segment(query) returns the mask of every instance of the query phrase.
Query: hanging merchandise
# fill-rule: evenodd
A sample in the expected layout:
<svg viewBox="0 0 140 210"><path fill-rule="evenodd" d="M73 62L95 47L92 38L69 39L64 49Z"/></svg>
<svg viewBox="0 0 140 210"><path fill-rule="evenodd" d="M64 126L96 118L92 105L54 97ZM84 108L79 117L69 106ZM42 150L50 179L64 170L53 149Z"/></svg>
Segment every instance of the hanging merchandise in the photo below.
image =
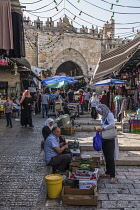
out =
<svg viewBox="0 0 140 210"><path fill-rule="evenodd" d="M23 22L22 15L16 12L12 12L12 18L13 32L13 36L14 50L10 50L10 57L16 57L18 58L25 57L25 48L24 37Z"/></svg>
<svg viewBox="0 0 140 210"><path fill-rule="evenodd" d="M11 5L10 1L6 0L4 1L0 1L0 16L1 14L0 23L0 49L9 50L9 49L13 49L13 35L12 22L11 9Z"/></svg>
<svg viewBox="0 0 140 210"><path fill-rule="evenodd" d="M4 59L0 59L0 65L4 65L2 66L7 65L8 65L7 61Z"/></svg>

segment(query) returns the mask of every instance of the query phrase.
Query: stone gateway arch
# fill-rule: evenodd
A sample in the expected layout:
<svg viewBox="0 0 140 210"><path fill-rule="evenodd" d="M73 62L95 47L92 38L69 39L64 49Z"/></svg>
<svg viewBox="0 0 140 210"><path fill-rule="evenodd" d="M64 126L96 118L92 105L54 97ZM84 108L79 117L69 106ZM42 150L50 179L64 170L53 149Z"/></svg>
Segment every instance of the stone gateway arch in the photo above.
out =
<svg viewBox="0 0 140 210"><path fill-rule="evenodd" d="M84 57L83 57L81 53L80 53L76 50L71 48L67 48L69 49L66 49L61 52L55 57L55 61L53 65L52 66L52 73L54 74L65 73L66 75L73 76L78 76L86 74L88 70L88 66L86 61Z"/></svg>

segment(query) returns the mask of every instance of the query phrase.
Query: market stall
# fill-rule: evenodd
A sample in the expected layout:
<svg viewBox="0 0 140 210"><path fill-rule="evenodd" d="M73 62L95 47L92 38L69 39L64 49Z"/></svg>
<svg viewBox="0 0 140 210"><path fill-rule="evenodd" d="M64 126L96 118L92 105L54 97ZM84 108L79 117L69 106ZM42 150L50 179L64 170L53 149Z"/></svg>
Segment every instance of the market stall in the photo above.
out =
<svg viewBox="0 0 140 210"><path fill-rule="evenodd" d="M47 188L47 198L58 198L62 200L62 205L72 205L97 206L98 202L98 189L97 191L99 175L100 161L100 157L82 158L80 153L81 151L79 145L79 141L78 143L75 139L74 141L70 141L68 142L68 146L70 150L72 153L72 161L69 166L69 172L68 176L57 174L52 174L45 176Z"/></svg>

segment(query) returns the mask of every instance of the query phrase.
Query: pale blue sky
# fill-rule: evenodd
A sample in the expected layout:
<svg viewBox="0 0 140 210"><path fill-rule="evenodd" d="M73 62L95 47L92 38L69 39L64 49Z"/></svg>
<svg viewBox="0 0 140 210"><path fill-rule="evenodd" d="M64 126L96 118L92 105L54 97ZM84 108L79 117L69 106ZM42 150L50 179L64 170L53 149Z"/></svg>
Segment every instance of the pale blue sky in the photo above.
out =
<svg viewBox="0 0 140 210"><path fill-rule="evenodd" d="M91 29L92 23L96 28L96 24L99 28L103 27L104 21L110 20L113 11L115 12L126 13L139 13L139 14L117 14L115 13L114 17L116 24L116 31L115 29L116 36L125 37L127 37L132 36L129 38L131 38L135 35L137 30L140 30L140 0L121 0L117 3L116 4L116 0L80 0L79 4L77 0L56 0L57 3L63 2L58 6L59 11L57 11L54 7L56 6L53 0L43 0L40 2L33 4L23 4L21 3L26 3L35 2L39 0L24 0L20 1L21 5L26 6L26 10L35 10L37 11L31 11L33 14L42 17L41 20L46 21L47 17L52 17L53 15L57 15L52 20L56 20L62 17L63 17L65 13L67 16L73 20L75 14L77 16L75 20L74 26L78 28L82 25L86 26ZM110 10L111 4L114 4L133 7L139 7L139 8L131 8L116 6L114 5L112 10ZM32 21L33 21L38 18L24 11L24 15L30 17ZM80 11L84 11L83 12L95 17L96 18L102 20L102 21L97 20L84 14L79 15ZM99 7L109 10L110 11L105 11L92 5L86 2L89 2ZM44 6L49 4L51 5L39 10L36 10L37 9ZM64 8L65 4L65 8L69 10L70 12L67 11L67 10L60 12L60 10ZM78 9L74 8L69 2L71 2L74 6L78 8ZM134 34L132 31L132 27L134 27ZM78 17L82 18L84 20L80 20ZM50 9L53 9L50 11L46 11ZM107 3L103 2L105 1L109 3ZM122 24L117 24L117 23L121 23ZM132 23L133 24L128 24L128 23ZM37 13L40 12L42 13Z"/></svg>

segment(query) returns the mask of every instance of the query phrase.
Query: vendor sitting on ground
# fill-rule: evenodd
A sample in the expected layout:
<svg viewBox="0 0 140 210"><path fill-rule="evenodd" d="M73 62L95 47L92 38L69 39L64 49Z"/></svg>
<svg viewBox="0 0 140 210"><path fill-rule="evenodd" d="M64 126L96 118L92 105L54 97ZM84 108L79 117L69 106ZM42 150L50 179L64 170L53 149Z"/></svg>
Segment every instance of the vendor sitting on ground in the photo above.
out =
<svg viewBox="0 0 140 210"><path fill-rule="evenodd" d="M60 143L59 139L60 135L60 128L58 127L54 127L52 130L52 132L47 138L45 142L44 150L45 152L45 159L46 163L48 166L52 166L57 172L65 172L68 168L69 164L71 160L71 155L69 154L62 154L62 152L66 149L68 149L68 145L67 144L60 148Z"/></svg>

